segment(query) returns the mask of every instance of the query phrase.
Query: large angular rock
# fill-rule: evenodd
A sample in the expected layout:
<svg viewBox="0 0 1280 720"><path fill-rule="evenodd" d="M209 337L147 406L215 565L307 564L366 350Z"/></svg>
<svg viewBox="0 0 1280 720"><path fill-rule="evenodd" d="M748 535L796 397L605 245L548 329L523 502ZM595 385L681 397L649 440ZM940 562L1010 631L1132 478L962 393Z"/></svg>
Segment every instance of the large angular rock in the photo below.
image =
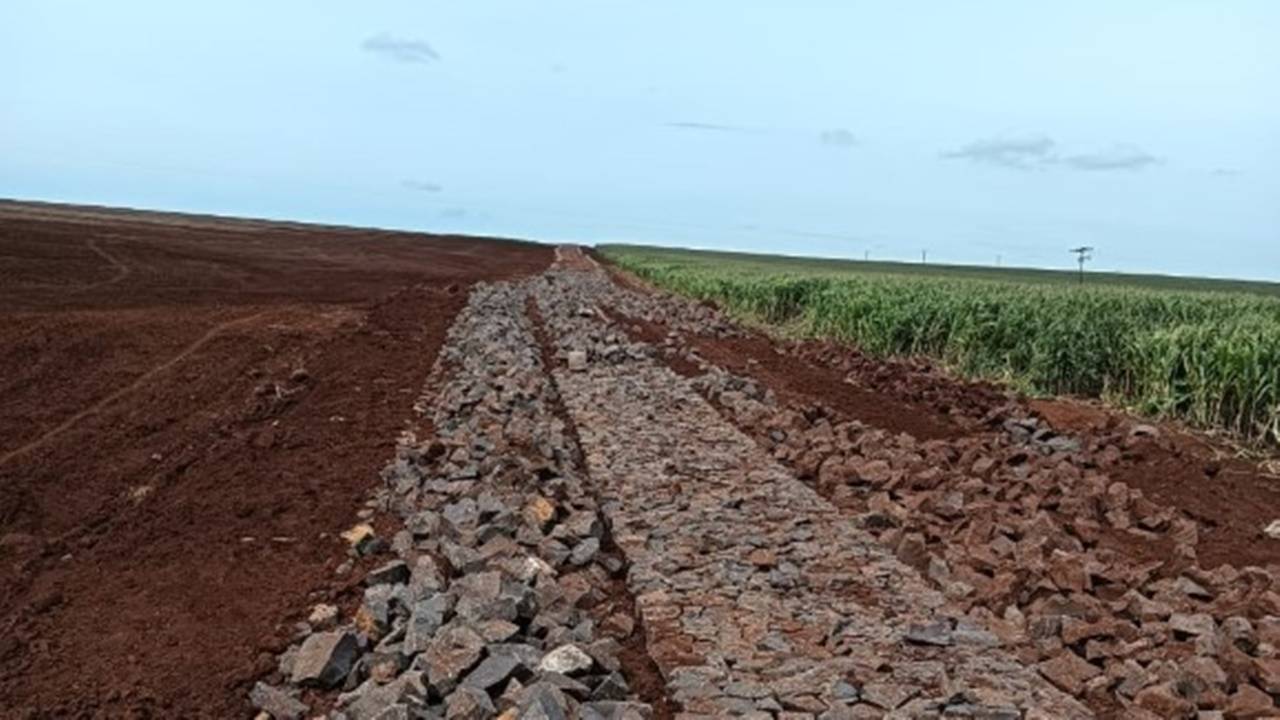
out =
<svg viewBox="0 0 1280 720"><path fill-rule="evenodd" d="M1169 627L1172 631L1192 636L1210 636L1216 632L1216 623L1211 615L1204 613L1189 614L1183 613L1175 613L1169 619Z"/></svg>
<svg viewBox="0 0 1280 720"><path fill-rule="evenodd" d="M495 643L487 646L487 653L492 656L509 656L514 658L523 666L532 669L538 666L543 656L542 652L537 648L531 645L523 643Z"/></svg>
<svg viewBox="0 0 1280 720"><path fill-rule="evenodd" d="M511 654L504 655L491 655L484 660L462 680L462 687L474 687L489 692L499 690L510 678L520 676L528 677L530 673L517 657Z"/></svg>
<svg viewBox="0 0 1280 720"><path fill-rule="evenodd" d="M403 614L407 597L403 586L380 583L366 588L361 606L357 610L354 621L358 630L374 640L381 638L391 629L393 614Z"/></svg>
<svg viewBox="0 0 1280 720"><path fill-rule="evenodd" d="M910 625L903 639L910 644L935 646L942 647L953 645L952 624L944 620L937 620L932 622Z"/></svg>
<svg viewBox="0 0 1280 720"><path fill-rule="evenodd" d="M591 691L591 699L595 701L621 701L626 700L630 690L629 686L621 672L613 672L601 680Z"/></svg>
<svg viewBox="0 0 1280 720"><path fill-rule="evenodd" d="M479 510L476 502L471 498L463 498L444 507L441 514L445 523L452 528L454 532L463 533L474 528L479 519Z"/></svg>
<svg viewBox="0 0 1280 720"><path fill-rule="evenodd" d="M476 688L463 686L453 693L447 698L445 716L446 720L489 720L497 715L497 710L487 693Z"/></svg>
<svg viewBox="0 0 1280 720"><path fill-rule="evenodd" d="M413 599L420 599L427 598L444 589L445 582L443 574L434 558L428 555L422 555L415 560L410 574L409 583L410 594Z"/></svg>
<svg viewBox="0 0 1280 720"><path fill-rule="evenodd" d="M415 671L408 671L386 684L381 684L372 679L367 681L351 692L340 696L338 705L350 720L380 720L383 714L389 711L395 713L396 707L419 708L427 703L428 691L423 682L422 673Z"/></svg>
<svg viewBox="0 0 1280 720"><path fill-rule="evenodd" d="M480 621L494 619L515 620L514 608L505 608L503 603L499 602L502 591L502 576L497 570L469 574L455 580L450 591L456 593L458 599L455 610L458 616L468 621Z"/></svg>
<svg viewBox="0 0 1280 720"><path fill-rule="evenodd" d="M402 560L393 560L369 572L365 579L366 585L391 584L404 583L408 581L410 576L410 570L407 564Z"/></svg>
<svg viewBox="0 0 1280 720"><path fill-rule="evenodd" d="M1069 650L1062 650L1053 658L1040 664L1038 668L1041 674L1063 691L1076 695L1082 692L1087 681L1101 674L1101 670Z"/></svg>
<svg viewBox="0 0 1280 720"><path fill-rule="evenodd" d="M430 645L437 631L446 623L453 608L453 601L451 596L445 593L438 593L428 598L414 603L406 628L404 643L404 651L411 654L425 651Z"/></svg>
<svg viewBox="0 0 1280 720"><path fill-rule="evenodd" d="M566 644L556 648L544 656L539 665L539 670L558 673L565 675L571 675L588 671L593 666L594 661L590 655L575 645Z"/></svg>
<svg viewBox="0 0 1280 720"><path fill-rule="evenodd" d="M1226 708L1228 716L1232 718L1247 719L1275 718L1279 714L1270 695L1251 685L1242 683L1234 694L1230 696Z"/></svg>
<svg viewBox="0 0 1280 720"><path fill-rule="evenodd" d="M501 643L513 638L520 630L520 626L505 620L488 620L474 624L474 627L487 643Z"/></svg>
<svg viewBox="0 0 1280 720"><path fill-rule="evenodd" d="M1225 619L1219 628L1224 640L1243 652L1251 654L1255 652L1259 641L1258 636L1252 624L1247 618L1239 616L1233 616Z"/></svg>
<svg viewBox="0 0 1280 720"><path fill-rule="evenodd" d="M518 712L516 716L519 720L568 720L570 709L569 701L561 691L548 683L540 682L522 690L517 696Z"/></svg>
<svg viewBox="0 0 1280 720"><path fill-rule="evenodd" d="M267 712L275 720L298 720L310 709L290 693L284 690L258 681L250 692L250 702L254 708Z"/></svg>
<svg viewBox="0 0 1280 720"><path fill-rule="evenodd" d="M577 679L555 672L543 671L538 674L540 683L556 688L567 697L581 701L589 698L592 691L590 687ZM586 675L583 679L589 679Z"/></svg>
<svg viewBox="0 0 1280 720"><path fill-rule="evenodd" d="M1147 710L1162 718L1195 718L1196 710L1195 704L1180 696L1170 684L1163 683L1146 688L1138 693L1135 698L1135 702L1138 706Z"/></svg>
<svg viewBox="0 0 1280 720"><path fill-rule="evenodd" d="M569 559L570 565L579 566L585 565L593 560L600 550L600 543L598 539L594 537L588 537L575 545L570 554Z"/></svg>
<svg viewBox="0 0 1280 720"><path fill-rule="evenodd" d="M1054 549L1049 560L1049 573L1052 580L1061 590L1071 592L1081 592L1088 591L1091 587L1089 575L1086 570L1084 558L1078 555Z"/></svg>
<svg viewBox="0 0 1280 720"><path fill-rule="evenodd" d="M1266 691L1273 694L1280 694L1280 658L1259 658L1254 660L1258 682L1262 687Z"/></svg>
<svg viewBox="0 0 1280 720"><path fill-rule="evenodd" d="M313 634L305 640L294 659L291 679L294 684L327 687L334 687L343 681L353 666L359 654L359 646L356 637L349 632L333 631Z"/></svg>
<svg viewBox="0 0 1280 720"><path fill-rule="evenodd" d="M417 661L426 671L430 687L441 695L446 695L455 687L462 676L480 661L485 645L484 640L472 629L455 621L444 627L435 635L426 651Z"/></svg>

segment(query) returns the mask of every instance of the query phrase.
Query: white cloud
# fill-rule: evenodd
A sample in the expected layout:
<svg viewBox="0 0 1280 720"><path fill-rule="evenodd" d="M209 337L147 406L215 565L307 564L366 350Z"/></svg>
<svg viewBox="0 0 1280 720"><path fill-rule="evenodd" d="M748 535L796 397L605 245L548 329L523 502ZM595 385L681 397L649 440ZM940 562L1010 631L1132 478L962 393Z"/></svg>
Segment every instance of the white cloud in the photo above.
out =
<svg viewBox="0 0 1280 720"><path fill-rule="evenodd" d="M361 46L365 51L382 55L398 62L409 63L427 63L440 60L439 54L425 41L401 38L397 38L386 32L382 32L366 39Z"/></svg>
<svg viewBox="0 0 1280 720"><path fill-rule="evenodd" d="M1135 146L1129 145L1118 145L1105 150L1068 156L1062 162L1073 169L1084 171L1119 171L1138 170L1161 163L1161 159Z"/></svg>
<svg viewBox="0 0 1280 720"><path fill-rule="evenodd" d="M943 158L967 160L976 163L991 164L1011 168L1026 170L1053 163L1055 159L1054 151L1056 144L1052 139L1044 136L1031 136L1029 137L994 139L974 141L957 150L943 153Z"/></svg>

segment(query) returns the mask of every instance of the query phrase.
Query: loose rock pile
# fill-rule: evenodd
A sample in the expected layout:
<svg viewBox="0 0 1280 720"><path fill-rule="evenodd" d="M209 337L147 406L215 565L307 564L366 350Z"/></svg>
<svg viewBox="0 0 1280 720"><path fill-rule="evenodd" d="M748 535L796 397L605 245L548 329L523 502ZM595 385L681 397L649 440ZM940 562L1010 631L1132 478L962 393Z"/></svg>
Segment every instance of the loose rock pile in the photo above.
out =
<svg viewBox="0 0 1280 720"><path fill-rule="evenodd" d="M556 390L542 365L522 288L501 284L478 286L452 329L432 382L440 387L434 407L435 437L424 443L405 442L385 473L380 505L402 517L405 528L390 541L391 560L367 575L363 601L353 618L336 618L336 608L317 607L298 644L281 656L279 685L260 683L250 696L253 704L275 718L300 718L309 711L301 692L312 688L341 690L329 718L354 720L532 718L632 719L650 717L652 708L636 699L622 670L621 643L638 630L626 604L604 593L624 570L623 559L609 545L608 534L568 425L557 414ZM355 553L377 552L382 544L365 526L348 535Z"/></svg>
<svg viewBox="0 0 1280 720"><path fill-rule="evenodd" d="M1269 693L1280 691L1280 685L1266 678L1277 651L1280 605L1272 575L1262 568L1200 570L1194 563L1197 523L1148 501L1137 491L1111 481L1081 453L1054 451L1032 443L1015 444L1002 435L988 442L936 442L920 444L850 423L766 408L745 395L731 390L714 394L728 413L756 430L757 438L842 507L858 512L861 524L989 627L1058 686L1099 706L1118 704L1132 717L1195 717L1198 710L1227 710L1232 717L1267 717L1277 713ZM1145 559L1112 550L1117 533L1149 542L1151 554Z"/></svg>
<svg viewBox="0 0 1280 720"><path fill-rule="evenodd" d="M1148 500L1140 491L1109 479L1106 471L1120 462L1125 442L1135 443L1155 429L1139 425L1129 439L1099 438L1082 447L1077 439L1058 435L1017 407L1001 407L985 420L1000 431L956 440L922 442L830 416L822 408L784 409L752 381L706 365L698 389L767 450L839 506L856 515L861 526L925 576L953 602L1061 689L1128 717L1280 717L1280 596L1273 572L1259 567L1202 569L1195 560L1200 527L1195 519ZM631 303L644 303L643 295L634 292Z"/></svg>

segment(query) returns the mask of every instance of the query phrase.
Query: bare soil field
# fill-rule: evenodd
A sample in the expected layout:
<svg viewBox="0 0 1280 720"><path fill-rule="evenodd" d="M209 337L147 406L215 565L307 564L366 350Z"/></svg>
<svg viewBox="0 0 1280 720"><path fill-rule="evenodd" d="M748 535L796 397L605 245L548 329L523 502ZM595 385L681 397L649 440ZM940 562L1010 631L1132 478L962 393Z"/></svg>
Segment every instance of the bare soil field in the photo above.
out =
<svg viewBox="0 0 1280 720"><path fill-rule="evenodd" d="M0 206L0 713L5 717L236 717L244 714L246 689L292 632L283 623L300 598L342 595L347 588L332 570L342 559L333 545L391 453L447 329L473 282L537 273L551 261L550 248L506 241L4 202Z"/></svg>
<svg viewBox="0 0 1280 720"><path fill-rule="evenodd" d="M573 248L345 229L34 206L0 205L0 278L4 283L0 473L0 706L16 717L325 717L331 720L577 718L586 720L932 718L1264 718L1280 713L1280 542L1263 531L1280 513L1276 478L1206 438L1072 399L1031 400L990 384L962 382L924 361L882 361L837 344L779 340L737 324L714 307L659 292Z"/></svg>

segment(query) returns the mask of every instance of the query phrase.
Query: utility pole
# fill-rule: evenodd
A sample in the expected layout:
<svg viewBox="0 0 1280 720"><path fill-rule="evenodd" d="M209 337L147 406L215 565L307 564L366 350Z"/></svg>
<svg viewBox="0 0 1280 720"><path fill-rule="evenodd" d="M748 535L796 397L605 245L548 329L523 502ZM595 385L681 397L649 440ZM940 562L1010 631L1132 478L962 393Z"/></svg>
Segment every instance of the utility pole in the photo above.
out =
<svg viewBox="0 0 1280 720"><path fill-rule="evenodd" d="M921 259L922 264L927 264L927 249L923 250L922 251L922 261Z"/></svg>
<svg viewBox="0 0 1280 720"><path fill-rule="evenodd" d="M1094 248L1090 246L1081 246L1068 251L1076 254L1079 268L1079 284L1083 285L1084 281L1084 266L1085 262L1091 260Z"/></svg>

